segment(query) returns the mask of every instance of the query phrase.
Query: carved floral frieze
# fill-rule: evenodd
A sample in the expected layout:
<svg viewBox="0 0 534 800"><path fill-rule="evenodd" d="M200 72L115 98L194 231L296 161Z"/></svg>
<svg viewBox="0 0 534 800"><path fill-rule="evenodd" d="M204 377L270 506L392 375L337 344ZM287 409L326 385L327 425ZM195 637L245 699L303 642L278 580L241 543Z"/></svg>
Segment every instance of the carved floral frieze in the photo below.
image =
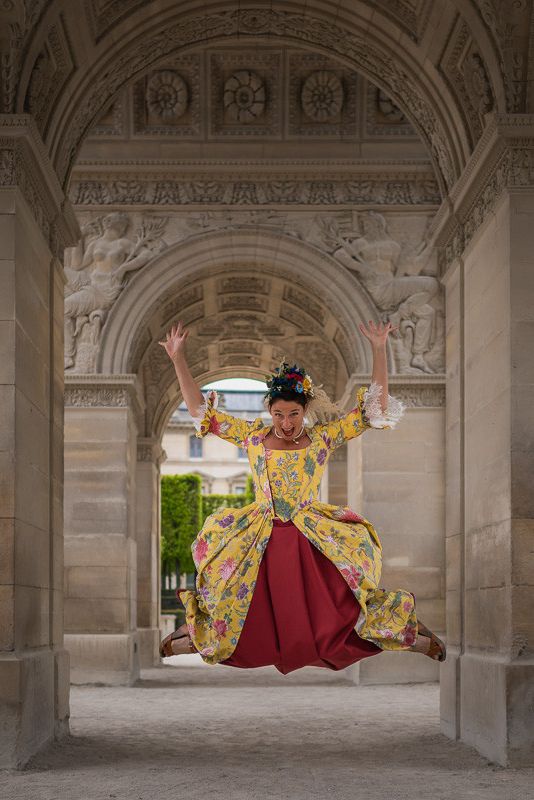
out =
<svg viewBox="0 0 534 800"><path fill-rule="evenodd" d="M314 175L312 166L305 176L301 173L271 174L248 172L246 180L241 176L217 172L215 167L211 169L209 178L204 172L173 179L140 171L113 176L101 166L99 172L84 173L81 166L76 172L71 183L70 198L75 206L128 205L186 206L195 204L212 205L326 205L364 204L383 205L439 205L441 198L437 183L431 172L399 171L393 173L360 171L351 175Z"/></svg>

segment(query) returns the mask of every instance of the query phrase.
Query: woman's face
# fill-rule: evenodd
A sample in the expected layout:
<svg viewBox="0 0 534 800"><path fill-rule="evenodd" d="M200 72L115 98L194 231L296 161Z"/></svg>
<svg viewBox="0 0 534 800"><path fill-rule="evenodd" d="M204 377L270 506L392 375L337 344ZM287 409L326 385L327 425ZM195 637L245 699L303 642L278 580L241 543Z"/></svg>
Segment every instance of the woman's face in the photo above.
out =
<svg viewBox="0 0 534 800"><path fill-rule="evenodd" d="M279 399L273 402L270 408L270 412L274 428L278 434L289 440L298 435L302 429L305 411L305 408L296 402Z"/></svg>

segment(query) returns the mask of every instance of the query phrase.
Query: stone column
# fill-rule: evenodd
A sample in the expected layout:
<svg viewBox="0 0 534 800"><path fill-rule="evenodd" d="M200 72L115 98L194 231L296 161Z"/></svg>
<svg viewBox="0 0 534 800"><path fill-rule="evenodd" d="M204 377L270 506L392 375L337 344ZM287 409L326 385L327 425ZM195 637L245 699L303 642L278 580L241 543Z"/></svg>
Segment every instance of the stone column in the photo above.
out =
<svg viewBox="0 0 534 800"><path fill-rule="evenodd" d="M30 117L0 116L0 577L0 768L20 766L45 743L68 731L68 657L63 645L63 525L62 514L63 492L63 355L63 271L59 256L63 246L73 241L77 232L74 217L67 221L61 209L65 200Z"/></svg>
<svg viewBox="0 0 534 800"><path fill-rule="evenodd" d="M141 408L136 388L136 376L66 375L65 403L65 642L71 656L71 678L73 683L131 684L137 679L139 671L137 634L137 573L135 491L137 464L137 433Z"/></svg>
<svg viewBox="0 0 534 800"><path fill-rule="evenodd" d="M448 380L447 451L448 470L447 527L448 574L447 618L450 653L443 667L441 715L444 732L475 746L484 756L503 765L534 765L534 726L531 719L534 700L534 545L534 403L534 286L532 260L534 249L534 117L494 118L451 199L453 216L442 222L441 238L448 267L445 277L448 313Z"/></svg>
<svg viewBox="0 0 534 800"><path fill-rule="evenodd" d="M160 497L160 464L166 458L160 442L149 438L139 438L137 446L136 510L137 570L137 631L140 667L150 667L159 663L159 653L160 631L159 627L160 605L160 578L161 574L160 557L161 506Z"/></svg>

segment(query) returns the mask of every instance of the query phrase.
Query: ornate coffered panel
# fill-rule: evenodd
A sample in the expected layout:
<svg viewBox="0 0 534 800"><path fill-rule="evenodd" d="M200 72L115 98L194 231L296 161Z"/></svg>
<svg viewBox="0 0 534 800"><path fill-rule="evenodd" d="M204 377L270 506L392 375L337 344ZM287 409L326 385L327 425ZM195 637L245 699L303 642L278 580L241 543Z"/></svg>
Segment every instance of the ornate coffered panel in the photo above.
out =
<svg viewBox="0 0 534 800"><path fill-rule="evenodd" d="M322 54L301 52L289 52L287 74L288 111L287 116L287 134L291 137L326 137L349 136L354 137L358 134L357 119L358 74Z"/></svg>
<svg viewBox="0 0 534 800"><path fill-rule="evenodd" d="M202 134L202 124L200 103L201 60L199 54L178 57L168 66L148 73L132 87L133 136L169 136L195 138Z"/></svg>
<svg viewBox="0 0 534 800"><path fill-rule="evenodd" d="M209 136L218 138L246 136L268 138L279 138L281 134L281 112L280 107L282 52L268 49L232 51L228 50L209 52L209 83L210 87L209 128Z"/></svg>

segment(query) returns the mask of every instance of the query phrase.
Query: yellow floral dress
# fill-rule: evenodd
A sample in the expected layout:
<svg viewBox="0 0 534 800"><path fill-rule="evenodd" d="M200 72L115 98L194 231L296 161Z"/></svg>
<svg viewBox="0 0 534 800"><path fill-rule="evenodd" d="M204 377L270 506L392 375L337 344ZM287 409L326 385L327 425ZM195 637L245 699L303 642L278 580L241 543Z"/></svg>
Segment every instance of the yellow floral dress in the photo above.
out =
<svg viewBox="0 0 534 800"><path fill-rule="evenodd" d="M290 451L266 450L262 441L272 427L259 418L253 421L239 419L217 409L217 394L210 391L197 421L197 436L204 436L209 432L246 449L252 471L256 500L242 508L226 508L209 516L192 545L192 554L197 569L196 590L181 593L191 639L205 662L213 664L228 659L236 648L252 598L261 560L272 530L273 519L291 520L298 530L336 566L362 608L355 629L358 635L383 649L394 650L405 649L414 643L416 630L415 598L406 590L387 591L378 587L381 573L381 543L373 525L350 508L323 503L317 500L320 482L329 457L336 448L371 427L382 428L393 427L402 413L402 405L388 397L388 414L382 414L379 404L380 385L359 389L355 408L337 420L307 428L311 443L305 449Z"/></svg>

